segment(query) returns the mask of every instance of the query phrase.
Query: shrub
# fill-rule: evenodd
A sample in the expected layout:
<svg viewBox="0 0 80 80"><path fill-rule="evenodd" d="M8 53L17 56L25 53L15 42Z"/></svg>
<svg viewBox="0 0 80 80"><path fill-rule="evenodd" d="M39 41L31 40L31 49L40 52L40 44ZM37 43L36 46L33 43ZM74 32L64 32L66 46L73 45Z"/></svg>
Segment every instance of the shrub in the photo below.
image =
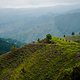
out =
<svg viewBox="0 0 80 80"><path fill-rule="evenodd" d="M40 39L38 38L37 42L40 42Z"/></svg>
<svg viewBox="0 0 80 80"><path fill-rule="evenodd" d="M12 53L13 52L17 50L17 48L14 44L11 48Z"/></svg>
<svg viewBox="0 0 80 80"><path fill-rule="evenodd" d="M75 32L72 32L72 35L75 35Z"/></svg>
<svg viewBox="0 0 80 80"><path fill-rule="evenodd" d="M66 37L65 34L64 37Z"/></svg>
<svg viewBox="0 0 80 80"><path fill-rule="evenodd" d="M47 42L50 43L52 38L52 35L51 34L47 34L46 37Z"/></svg>

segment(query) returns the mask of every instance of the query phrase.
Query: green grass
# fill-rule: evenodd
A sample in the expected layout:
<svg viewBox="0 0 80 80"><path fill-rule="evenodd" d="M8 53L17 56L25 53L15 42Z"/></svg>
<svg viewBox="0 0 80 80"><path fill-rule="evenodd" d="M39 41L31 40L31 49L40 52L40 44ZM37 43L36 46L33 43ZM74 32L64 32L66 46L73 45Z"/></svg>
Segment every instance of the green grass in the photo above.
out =
<svg viewBox="0 0 80 80"><path fill-rule="evenodd" d="M62 39L55 37L53 37L52 40L55 43L53 44L48 44L40 43L30 44L23 47L13 52L8 53L10 54L1 55L0 58L0 80L6 79L7 80L72 80L71 74L73 73L74 67L79 67L80 63L80 44L77 43L72 41L66 41L66 39L60 38ZM66 74L68 75L66 79Z"/></svg>

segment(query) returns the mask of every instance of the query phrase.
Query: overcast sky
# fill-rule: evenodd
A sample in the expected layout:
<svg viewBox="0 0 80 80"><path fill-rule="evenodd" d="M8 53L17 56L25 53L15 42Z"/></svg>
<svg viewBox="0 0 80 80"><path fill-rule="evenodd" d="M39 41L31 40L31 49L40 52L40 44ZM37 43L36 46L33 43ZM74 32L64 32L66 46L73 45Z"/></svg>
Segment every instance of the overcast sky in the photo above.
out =
<svg viewBox="0 0 80 80"><path fill-rule="evenodd" d="M80 4L80 0L0 0L0 8L11 8L9 7L14 8L21 8L34 7L45 7L59 5L69 5Z"/></svg>

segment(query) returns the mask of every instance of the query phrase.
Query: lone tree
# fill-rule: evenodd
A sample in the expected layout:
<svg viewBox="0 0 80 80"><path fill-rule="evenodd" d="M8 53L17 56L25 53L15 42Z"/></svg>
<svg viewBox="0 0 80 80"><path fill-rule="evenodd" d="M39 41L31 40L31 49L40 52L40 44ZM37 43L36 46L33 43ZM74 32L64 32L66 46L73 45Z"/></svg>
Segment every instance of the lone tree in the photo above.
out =
<svg viewBox="0 0 80 80"><path fill-rule="evenodd" d="M38 38L37 42L40 42L40 38Z"/></svg>
<svg viewBox="0 0 80 80"><path fill-rule="evenodd" d="M66 37L65 34L64 37Z"/></svg>
<svg viewBox="0 0 80 80"><path fill-rule="evenodd" d="M75 34L75 32L72 32L73 37Z"/></svg>
<svg viewBox="0 0 80 80"><path fill-rule="evenodd" d="M52 35L51 34L47 34L46 37L47 42L50 43L51 43Z"/></svg>

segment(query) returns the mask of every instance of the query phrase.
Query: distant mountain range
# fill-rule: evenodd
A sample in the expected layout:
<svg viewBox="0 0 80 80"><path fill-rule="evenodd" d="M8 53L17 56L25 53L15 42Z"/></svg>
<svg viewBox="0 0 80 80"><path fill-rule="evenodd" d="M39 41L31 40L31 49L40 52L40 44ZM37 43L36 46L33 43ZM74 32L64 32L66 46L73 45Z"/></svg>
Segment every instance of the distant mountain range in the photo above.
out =
<svg viewBox="0 0 80 80"><path fill-rule="evenodd" d="M1 9L0 12L0 36L3 38L8 38L15 39L19 41L26 42L28 43L38 39L39 38L44 38L45 35L49 33L53 35L61 37L62 36L65 34L71 34L72 31L76 32L80 32L80 11L79 7L78 9L73 9L65 8L67 9L63 8L65 9L60 8L56 9L52 8L47 8L43 9Z"/></svg>
<svg viewBox="0 0 80 80"><path fill-rule="evenodd" d="M62 34L71 34L72 31L78 33L76 32L80 32L80 12L76 12L74 13L70 13L62 15L55 17L55 24L58 28L61 33L62 31Z"/></svg>

